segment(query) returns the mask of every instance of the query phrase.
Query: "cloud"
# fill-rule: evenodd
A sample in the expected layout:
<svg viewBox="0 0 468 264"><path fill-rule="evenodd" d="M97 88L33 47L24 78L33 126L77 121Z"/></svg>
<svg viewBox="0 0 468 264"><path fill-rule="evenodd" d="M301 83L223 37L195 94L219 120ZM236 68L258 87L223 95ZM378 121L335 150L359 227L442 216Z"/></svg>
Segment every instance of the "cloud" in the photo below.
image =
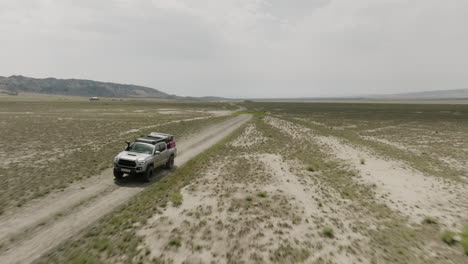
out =
<svg viewBox="0 0 468 264"><path fill-rule="evenodd" d="M2 44L0 51L0 75L20 74L41 77L71 77L140 84L182 95L211 95L245 97L337 96L372 93L386 93L440 89L468 88L468 55L465 51L468 41L467 17L468 1L454 0L449 3L438 0L286 0L117 0L112 1L80 0L53 0L21 1L7 0L0 3L0 33Z"/></svg>

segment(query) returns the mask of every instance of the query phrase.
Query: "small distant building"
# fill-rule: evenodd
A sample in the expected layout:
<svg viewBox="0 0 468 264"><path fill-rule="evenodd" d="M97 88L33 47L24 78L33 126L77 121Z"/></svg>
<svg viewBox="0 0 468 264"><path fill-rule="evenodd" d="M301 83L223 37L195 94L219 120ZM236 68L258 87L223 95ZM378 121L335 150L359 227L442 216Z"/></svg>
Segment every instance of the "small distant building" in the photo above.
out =
<svg viewBox="0 0 468 264"><path fill-rule="evenodd" d="M92 101L96 101L101 100L97 97L92 97L88 100Z"/></svg>
<svg viewBox="0 0 468 264"><path fill-rule="evenodd" d="M2 93L12 96L17 96L19 93L16 91L6 91L0 90L0 93Z"/></svg>

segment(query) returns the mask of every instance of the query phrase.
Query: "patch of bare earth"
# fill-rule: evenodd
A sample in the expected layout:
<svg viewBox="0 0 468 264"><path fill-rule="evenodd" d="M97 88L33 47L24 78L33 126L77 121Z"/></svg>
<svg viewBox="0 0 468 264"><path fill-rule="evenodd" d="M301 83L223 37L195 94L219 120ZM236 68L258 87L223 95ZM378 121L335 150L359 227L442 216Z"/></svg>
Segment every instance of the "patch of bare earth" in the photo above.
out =
<svg viewBox="0 0 468 264"><path fill-rule="evenodd" d="M266 143L267 139L260 131L256 129L255 125L251 124L246 127L246 128L244 132L237 138L231 142L230 143L231 146L238 147L248 147L253 146L257 144L261 144Z"/></svg>
<svg viewBox="0 0 468 264"><path fill-rule="evenodd" d="M413 152L416 154L421 154L421 152L415 149L404 145L397 142L390 141L386 139L373 136L360 136L364 139L377 142L391 146L400 150Z"/></svg>
<svg viewBox="0 0 468 264"><path fill-rule="evenodd" d="M166 125L174 123L186 122L199 120L206 119L210 118L212 116L200 116L202 117L197 117L184 119L180 119L157 124L153 125L145 126L133 129L120 133L120 137L121 136L137 132L142 130L159 127L159 126Z"/></svg>
<svg viewBox="0 0 468 264"><path fill-rule="evenodd" d="M375 136L361 136L361 138L372 141L384 144L404 151L411 152L417 155L425 154L451 167L463 171L468 171L468 161L464 160L458 160L452 157L448 156L442 156L438 153L428 153L427 154L428 150L420 149L413 147L405 145L402 143L389 140ZM468 180L468 172L465 176L461 175L460 176ZM429 144L434 141L427 140L426 144Z"/></svg>
<svg viewBox="0 0 468 264"><path fill-rule="evenodd" d="M312 137L329 150L331 155L355 169L359 172L361 183L375 186L376 199L396 211L408 217L411 222L420 223L425 216L437 217L443 225L452 228L459 228L468 221L468 196L466 192L468 186L465 184L427 175L408 166L403 161L384 159L378 156L373 152L363 146L357 147L347 143L335 137L314 135L310 129L287 121L275 118L269 118L266 122L296 137L299 131L308 137Z"/></svg>
<svg viewBox="0 0 468 264"><path fill-rule="evenodd" d="M314 173L302 170L304 166L284 159L276 154L233 152L238 153L210 163L200 179L182 189L183 202L179 207L168 206L152 217L137 233L143 237L144 245L155 260L177 263L228 263L232 262L257 263L291 263L323 261L325 263L368 263L365 252L367 241L355 228L355 223L359 218L346 209L351 201L343 199L330 188L323 185L314 177ZM244 145L250 143L250 138L241 136L252 132L252 128L247 127L246 131L235 140L237 144ZM324 227L331 227L334 233L331 238L323 234Z"/></svg>
<svg viewBox="0 0 468 264"><path fill-rule="evenodd" d="M217 117L222 116L226 116L231 114L235 111L225 110L189 110L171 109L158 109L158 113L168 115L173 115L182 114L190 112L196 112L209 115L209 116L213 117L213 116Z"/></svg>
<svg viewBox="0 0 468 264"><path fill-rule="evenodd" d="M401 161L383 159L378 157L369 150L362 147L358 148L348 145L336 138L330 137L319 137L319 140L330 147L335 156L351 165L359 171L363 183L372 184L376 186L377 198L385 203L391 208L409 217L410 221L417 223L421 222L425 216L430 216L439 218L441 223L449 227L461 228L461 225L468 220L468 196L466 195L467 185L436 177L428 176L416 170L409 167Z"/></svg>

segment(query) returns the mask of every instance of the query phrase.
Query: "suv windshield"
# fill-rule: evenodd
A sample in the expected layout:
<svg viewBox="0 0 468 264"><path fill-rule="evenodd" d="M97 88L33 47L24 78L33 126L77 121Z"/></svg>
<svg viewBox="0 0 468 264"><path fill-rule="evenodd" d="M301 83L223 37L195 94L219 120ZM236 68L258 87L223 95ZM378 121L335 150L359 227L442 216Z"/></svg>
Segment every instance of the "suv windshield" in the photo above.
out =
<svg viewBox="0 0 468 264"><path fill-rule="evenodd" d="M127 151L141 153L152 154L153 152L153 146L143 143L136 142L132 144L131 144L127 150Z"/></svg>

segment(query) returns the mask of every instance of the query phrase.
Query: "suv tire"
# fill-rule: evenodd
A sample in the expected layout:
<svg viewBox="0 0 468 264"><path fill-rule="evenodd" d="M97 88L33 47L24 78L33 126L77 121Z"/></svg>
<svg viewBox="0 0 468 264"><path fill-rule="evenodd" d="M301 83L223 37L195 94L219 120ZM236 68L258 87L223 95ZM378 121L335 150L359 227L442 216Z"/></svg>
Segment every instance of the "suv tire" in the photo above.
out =
<svg viewBox="0 0 468 264"><path fill-rule="evenodd" d="M146 171L143 175L143 180L146 182L150 182L151 178L153 174L153 167L151 166L149 167L148 167Z"/></svg>
<svg viewBox="0 0 468 264"><path fill-rule="evenodd" d="M115 178L118 179L122 179L123 177L123 175L124 173L120 171L118 171L114 169L113 173Z"/></svg>
<svg viewBox="0 0 468 264"><path fill-rule="evenodd" d="M171 156L168 160L165 165L165 169L172 169L174 165L174 156Z"/></svg>

